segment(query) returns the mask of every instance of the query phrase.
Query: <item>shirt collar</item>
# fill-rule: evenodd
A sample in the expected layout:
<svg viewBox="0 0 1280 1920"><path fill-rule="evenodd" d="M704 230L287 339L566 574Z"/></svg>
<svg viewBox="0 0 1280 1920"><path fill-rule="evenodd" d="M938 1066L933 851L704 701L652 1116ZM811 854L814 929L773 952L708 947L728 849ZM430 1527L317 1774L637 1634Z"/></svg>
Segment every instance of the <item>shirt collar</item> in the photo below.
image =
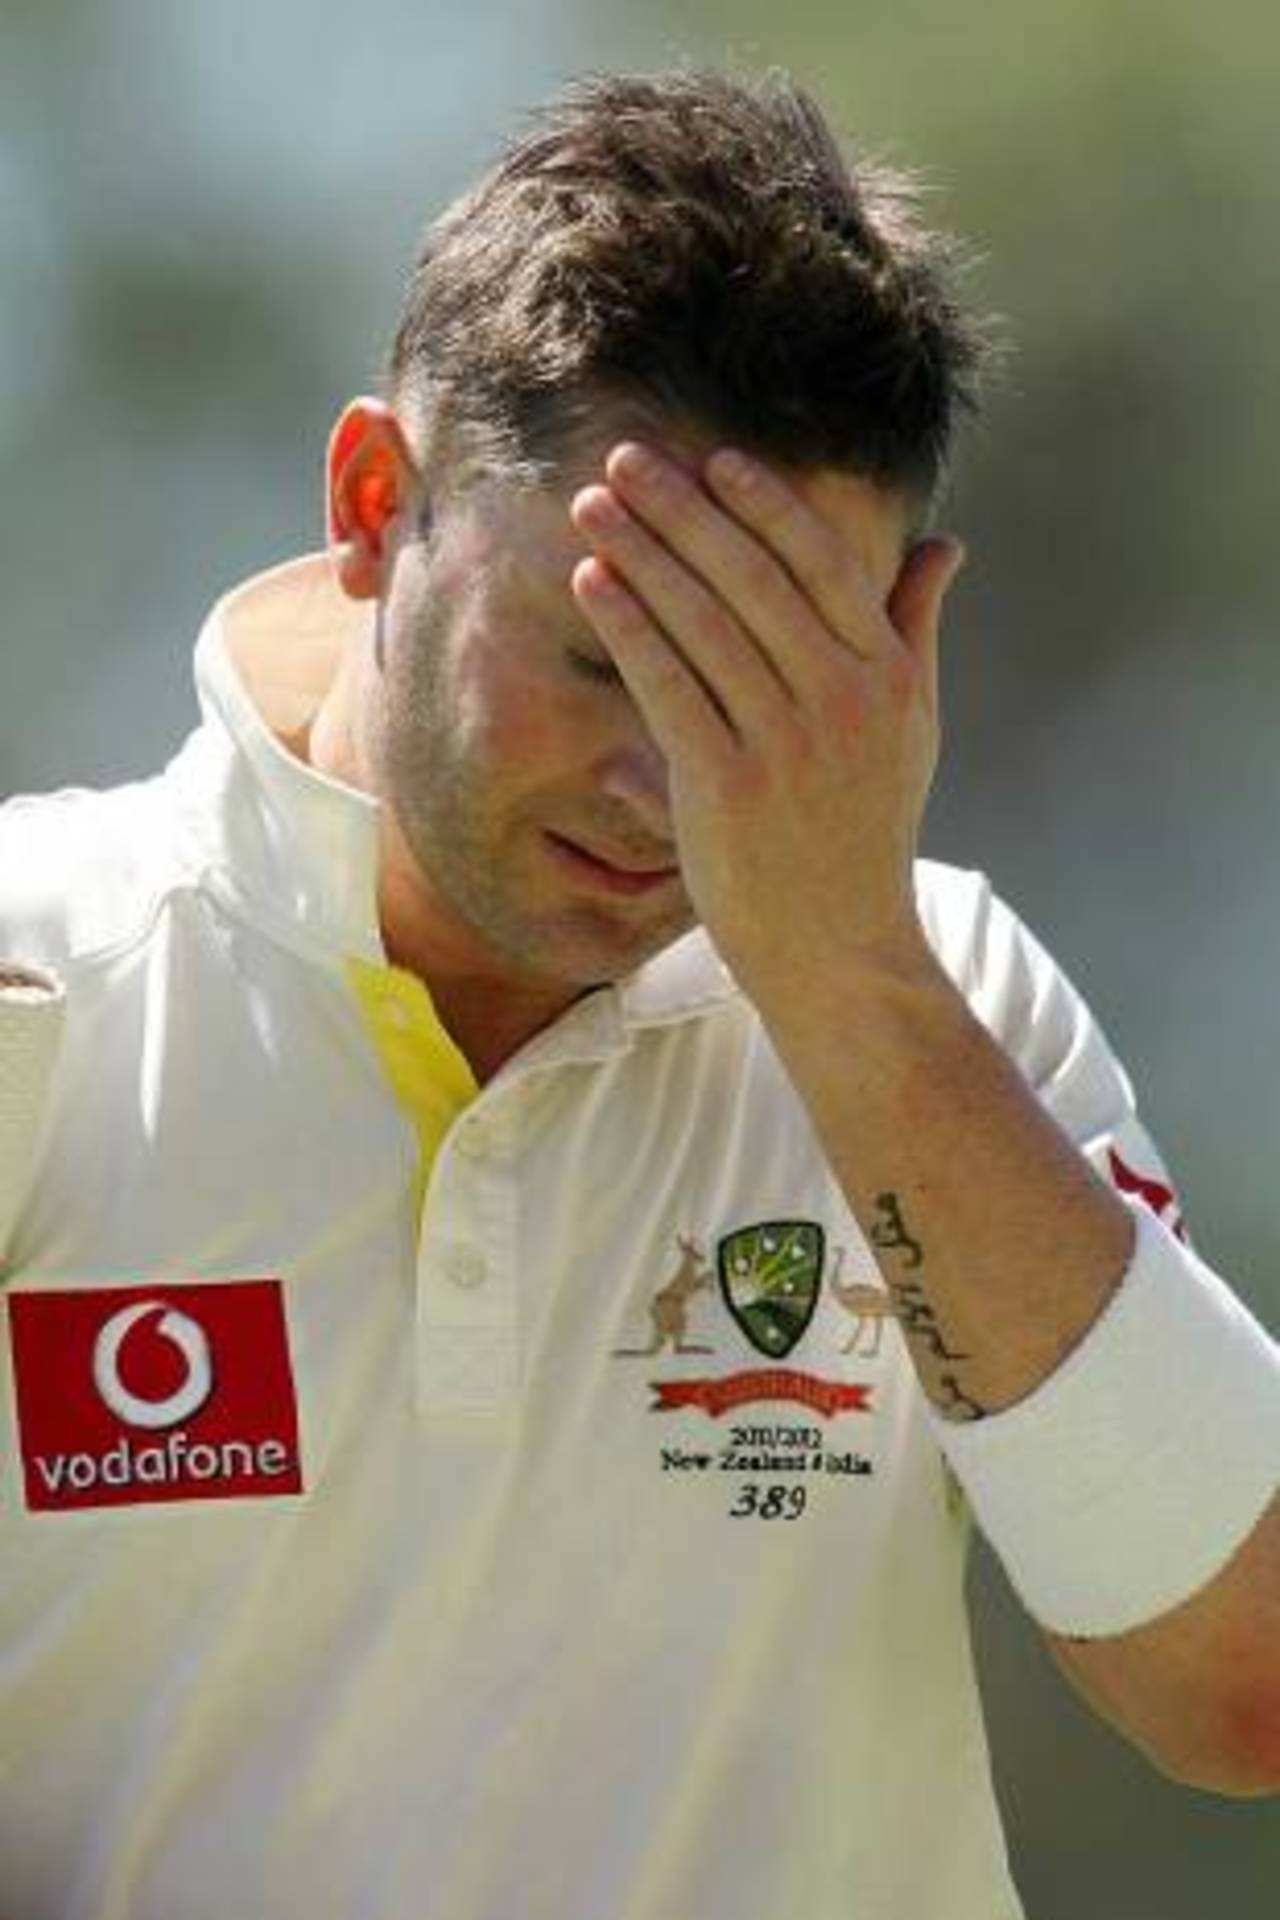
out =
<svg viewBox="0 0 1280 1920"><path fill-rule="evenodd" d="M172 768L185 818L202 843L202 859L211 882L249 906L255 917L291 942L376 961L385 959L377 912L378 801L305 765L279 738L305 725L323 695L344 649L357 641L370 611L341 592L327 554L306 555L251 578L215 604L201 632L195 652L195 677L204 723ZM680 1021L736 998L738 989L703 931L696 928L613 987L576 1004L563 1018L589 1052L615 1050L630 1029Z"/></svg>

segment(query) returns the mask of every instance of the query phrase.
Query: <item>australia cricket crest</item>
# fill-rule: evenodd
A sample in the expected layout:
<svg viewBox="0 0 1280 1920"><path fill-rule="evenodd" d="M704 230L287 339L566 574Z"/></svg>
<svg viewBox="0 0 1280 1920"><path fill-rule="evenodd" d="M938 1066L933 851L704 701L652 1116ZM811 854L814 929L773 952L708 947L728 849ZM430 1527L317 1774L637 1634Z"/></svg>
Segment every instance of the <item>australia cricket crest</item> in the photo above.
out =
<svg viewBox="0 0 1280 1920"><path fill-rule="evenodd" d="M740 1228L720 1239L716 1253L720 1290L733 1319L757 1351L771 1358L782 1358L793 1350L809 1326L818 1301L824 1264L825 1235L816 1222L778 1219Z"/></svg>

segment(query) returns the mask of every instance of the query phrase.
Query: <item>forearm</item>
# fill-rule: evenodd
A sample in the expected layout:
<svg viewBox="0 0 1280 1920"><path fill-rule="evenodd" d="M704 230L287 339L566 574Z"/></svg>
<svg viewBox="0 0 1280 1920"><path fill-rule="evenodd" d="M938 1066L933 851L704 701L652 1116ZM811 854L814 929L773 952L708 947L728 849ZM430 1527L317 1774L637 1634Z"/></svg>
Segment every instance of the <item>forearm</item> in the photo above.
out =
<svg viewBox="0 0 1280 1920"><path fill-rule="evenodd" d="M817 1129L825 1153L876 1256L922 1385L947 1418L972 1419L1007 1408L1034 1390L1086 1333L1124 1274L1132 1244L1131 1215L1044 1110L1019 1072L972 1013L921 939L879 962L848 967L842 977L784 997L764 1017Z"/></svg>
<svg viewBox="0 0 1280 1920"><path fill-rule="evenodd" d="M1131 1741L1157 1768L1179 1783L1239 1798L1280 1794L1280 1497L1276 1497L1224 1567L1182 1604L1125 1633L1084 1641L1048 1633L1044 1636L1058 1667L1095 1712Z"/></svg>
<svg viewBox="0 0 1280 1920"><path fill-rule="evenodd" d="M1244 1334L1252 1359L1226 1361L1244 1314L1207 1305L1190 1362L1173 1329L1183 1288L1218 1287L1209 1276L1179 1281L1173 1258L1156 1291L1172 1319L1164 1329L1142 1321L1159 1359L1129 1344L1120 1360L1114 1324L1102 1364L1095 1353L1083 1404L1079 1373L1064 1398L1062 1373L1048 1390L1055 1404L1046 1429L1042 1395L1029 1406L1032 1427L998 1441L999 1497L987 1463L980 1492L1002 1557L1046 1592L1045 1564L1073 1571L1048 1583L1055 1606L1108 1622L1085 1637L1045 1631L1056 1660L1092 1706L1174 1777L1227 1793L1275 1792L1280 1781L1280 1669L1275 1652L1280 1603L1280 1504L1258 1518L1266 1486L1275 1487L1277 1412L1274 1362L1260 1357L1266 1336ZM876 1253L922 1383L945 1420L979 1420L1029 1399L1083 1340L1134 1263L1129 1209L1089 1167L930 958L912 958L892 969L858 970L828 991L826 1009L795 999L769 1023L851 1204ZM973 1467L966 1443L1006 1428L1001 1421L954 1432L962 1477ZM1167 1405L1152 1425L1153 1368ZM1119 1631L1137 1593L1148 1595L1132 1628ZM1211 1383L1218 1374L1240 1384L1244 1398ZM1099 1403L1098 1378L1116 1375ZM1137 1291L1151 1298L1149 1271Z"/></svg>

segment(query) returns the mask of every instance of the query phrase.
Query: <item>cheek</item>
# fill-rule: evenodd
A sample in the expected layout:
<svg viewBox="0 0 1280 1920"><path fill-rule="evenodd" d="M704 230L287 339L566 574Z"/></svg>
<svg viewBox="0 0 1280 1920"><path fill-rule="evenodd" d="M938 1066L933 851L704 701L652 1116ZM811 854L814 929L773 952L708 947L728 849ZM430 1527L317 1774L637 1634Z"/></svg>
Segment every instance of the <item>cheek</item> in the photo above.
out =
<svg viewBox="0 0 1280 1920"><path fill-rule="evenodd" d="M526 675L473 660L459 665L453 678L450 720L459 745L488 761L513 765L542 746L546 730L545 717L535 687Z"/></svg>
<svg viewBox="0 0 1280 1920"><path fill-rule="evenodd" d="M598 724L598 695L572 681L554 644L478 592L472 579L432 575L417 580L410 574L388 608L390 643L387 682L388 722L420 769L424 756L438 768L448 764L470 784L479 781L502 791L580 783L582 770L590 763L592 731Z"/></svg>
<svg viewBox="0 0 1280 1920"><path fill-rule="evenodd" d="M574 693L533 668L509 661L498 664L475 661L461 667L457 677L454 716L459 743L471 757L482 760L504 786L553 784L573 777L584 763L588 733Z"/></svg>

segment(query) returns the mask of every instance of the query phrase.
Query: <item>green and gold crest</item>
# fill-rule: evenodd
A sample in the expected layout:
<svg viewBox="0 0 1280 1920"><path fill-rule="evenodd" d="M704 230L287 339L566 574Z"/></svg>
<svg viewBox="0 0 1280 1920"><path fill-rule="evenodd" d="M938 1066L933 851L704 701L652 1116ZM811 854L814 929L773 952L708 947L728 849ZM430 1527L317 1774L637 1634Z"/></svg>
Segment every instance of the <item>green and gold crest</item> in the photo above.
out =
<svg viewBox="0 0 1280 1920"><path fill-rule="evenodd" d="M772 1358L782 1358L793 1350L811 1321L819 1295L824 1259L825 1238L822 1227L811 1221L781 1220L764 1222L738 1229L720 1240L716 1255L721 1292L736 1323L758 1351Z"/></svg>

